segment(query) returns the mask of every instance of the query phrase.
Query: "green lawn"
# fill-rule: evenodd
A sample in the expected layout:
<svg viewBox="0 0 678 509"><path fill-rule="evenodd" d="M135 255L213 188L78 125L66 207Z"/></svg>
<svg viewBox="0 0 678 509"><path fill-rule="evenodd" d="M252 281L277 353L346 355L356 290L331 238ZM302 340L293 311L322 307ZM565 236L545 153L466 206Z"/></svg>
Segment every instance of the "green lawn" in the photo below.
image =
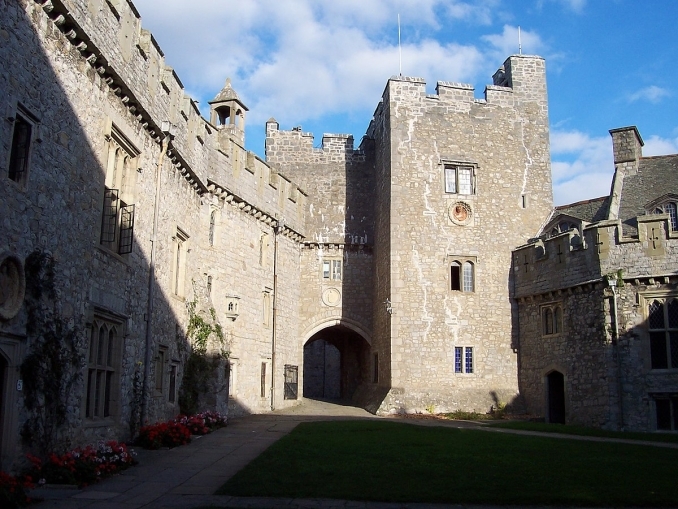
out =
<svg viewBox="0 0 678 509"><path fill-rule="evenodd" d="M534 431L550 433L559 433L575 435L613 438L659 442L678 443L678 434L674 433L656 433L628 432L610 431L580 426L557 424L550 424L534 422L512 421L503 421L490 423L488 426L521 430Z"/></svg>
<svg viewBox="0 0 678 509"><path fill-rule="evenodd" d="M398 502L522 504L550 504L596 506L678 506L678 450L646 446L576 441L541 437L501 434L476 430L429 427L382 421L339 421L300 424L293 432L276 443L225 484L217 493L226 495L310 498L328 498Z"/></svg>

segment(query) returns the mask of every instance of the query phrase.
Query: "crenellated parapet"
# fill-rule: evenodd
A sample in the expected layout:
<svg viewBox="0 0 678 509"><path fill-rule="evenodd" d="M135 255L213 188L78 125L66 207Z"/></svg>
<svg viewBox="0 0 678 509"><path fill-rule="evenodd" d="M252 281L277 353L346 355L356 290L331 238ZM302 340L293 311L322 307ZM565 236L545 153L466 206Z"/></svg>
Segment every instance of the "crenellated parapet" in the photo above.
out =
<svg viewBox="0 0 678 509"><path fill-rule="evenodd" d="M179 76L166 62L163 52L151 32L142 27L140 14L129 0L92 0L87 3L62 0L35 0L35 5L47 15L45 29L52 29L53 37L61 37L90 68L92 77L106 87L128 116L127 120L159 145L166 136L170 136L165 166L182 176L198 197L208 193L209 182L217 182L252 204L263 203L277 216L288 218L299 231L303 224L303 202L307 194L288 178L273 169L254 154L245 150L241 133L244 125L238 122L241 111L233 108L233 123L229 124L223 109L235 104L246 110L235 93L227 97L220 93L211 122L202 117L196 101L186 94Z"/></svg>
<svg viewBox="0 0 678 509"><path fill-rule="evenodd" d="M617 220L601 221L584 227L581 233L575 229L550 237L541 237L513 250L513 297L518 298L566 289L584 284L603 280L606 275L621 271L623 279L644 279L659 275L663 277L675 276L678 263L678 232L671 229L669 214L637 216L638 237L623 237L621 222Z"/></svg>
<svg viewBox="0 0 678 509"><path fill-rule="evenodd" d="M495 75L493 84L485 86L483 99L475 97L475 86L469 84L445 81L437 81L436 94L426 94L426 80L416 77L394 76L389 81L391 89L389 96L390 100L409 102L421 101L425 106L444 105L452 111L475 111L485 107L518 107L528 103L538 103L542 114L547 114L545 70L544 59L538 56L514 55L509 57ZM379 107L374 115L379 115Z"/></svg>
<svg viewBox="0 0 678 509"><path fill-rule="evenodd" d="M365 162L365 154L363 150L354 148L354 136L349 134L323 134L321 145L319 148L314 147L314 134L303 132L299 126L288 131L280 130L278 122L274 119L270 119L266 124L266 159L269 163L282 165L293 164L322 164L344 162L349 164Z"/></svg>

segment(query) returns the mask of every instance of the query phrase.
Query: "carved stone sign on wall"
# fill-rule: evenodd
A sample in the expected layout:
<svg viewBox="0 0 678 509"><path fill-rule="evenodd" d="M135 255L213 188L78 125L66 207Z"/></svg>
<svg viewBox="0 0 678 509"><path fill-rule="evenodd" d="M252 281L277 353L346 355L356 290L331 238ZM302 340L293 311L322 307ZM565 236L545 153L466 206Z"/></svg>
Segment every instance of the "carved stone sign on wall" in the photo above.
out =
<svg viewBox="0 0 678 509"><path fill-rule="evenodd" d="M473 211L471 205L468 203L459 201L450 205L448 212L449 217L451 221L455 224L463 226L471 224L473 220Z"/></svg>
<svg viewBox="0 0 678 509"><path fill-rule="evenodd" d="M19 311L23 302L25 291L25 277L23 267L21 261L16 257L7 253L3 253L0 257L0 318L6 320L13 318Z"/></svg>

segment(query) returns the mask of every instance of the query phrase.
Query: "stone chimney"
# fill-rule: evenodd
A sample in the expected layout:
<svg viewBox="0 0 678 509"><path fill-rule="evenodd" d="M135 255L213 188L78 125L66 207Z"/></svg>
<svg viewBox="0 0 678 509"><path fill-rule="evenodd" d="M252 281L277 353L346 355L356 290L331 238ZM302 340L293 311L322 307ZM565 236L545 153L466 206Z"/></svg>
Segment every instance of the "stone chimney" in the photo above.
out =
<svg viewBox="0 0 678 509"><path fill-rule="evenodd" d="M642 156L642 147L644 143L639 133L638 129L634 126L611 129L609 132L612 137L614 160L615 165L622 163L631 162L637 163Z"/></svg>

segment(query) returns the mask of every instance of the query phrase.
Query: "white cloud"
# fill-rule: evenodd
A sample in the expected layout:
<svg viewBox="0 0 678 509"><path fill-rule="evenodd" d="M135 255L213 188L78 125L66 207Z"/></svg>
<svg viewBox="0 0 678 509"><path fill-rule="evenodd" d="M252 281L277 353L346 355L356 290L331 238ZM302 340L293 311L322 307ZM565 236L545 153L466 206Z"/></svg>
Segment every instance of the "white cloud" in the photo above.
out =
<svg viewBox="0 0 678 509"><path fill-rule="evenodd" d="M611 138L607 136L593 137L579 131L573 130L567 131L554 128L551 132L552 169L554 193L554 203L558 205L609 195L614 169ZM671 139L653 135L646 139L643 149L643 155L648 156L672 154L678 153L678 137Z"/></svg>
<svg viewBox="0 0 678 509"><path fill-rule="evenodd" d="M194 4L181 0L134 0L141 13L153 12L153 30L168 58L168 64L176 66L186 87L197 92L203 105L217 93L228 75L232 78L234 87L249 108L248 125L256 125L275 115L283 126L337 113L348 114L359 112L368 118L378 101L387 78L399 72L397 14L401 14L403 74L426 78L431 91L436 80L471 81L485 67L483 54L475 46L436 41L436 31L455 23L489 24L498 0L369 0L343 0L339 2L319 2L311 0L252 0L226 3L221 0L202 0Z"/></svg>
<svg viewBox="0 0 678 509"><path fill-rule="evenodd" d="M505 58L509 55L518 53L519 45L518 26L504 25L502 33L483 36L482 39L490 43L494 49L493 54L500 58ZM539 54L546 50L546 46L540 37L536 32L522 29L520 31L520 39L523 54Z"/></svg>
<svg viewBox="0 0 678 509"><path fill-rule="evenodd" d="M629 102L635 102L641 100L648 101L655 104L660 102L664 98L669 97L671 94L669 90L653 85L641 89L631 94L629 94L628 99Z"/></svg>
<svg viewBox="0 0 678 509"><path fill-rule="evenodd" d="M643 148L643 155L646 156L664 155L671 154L678 154L678 137L672 139L662 138L656 135L652 135L648 139L644 140L645 144Z"/></svg>
<svg viewBox="0 0 678 509"><path fill-rule="evenodd" d="M554 200L557 205L608 195L614 170L611 139L607 137L593 137L578 131L567 131L552 129L551 135L552 170L554 193Z"/></svg>

